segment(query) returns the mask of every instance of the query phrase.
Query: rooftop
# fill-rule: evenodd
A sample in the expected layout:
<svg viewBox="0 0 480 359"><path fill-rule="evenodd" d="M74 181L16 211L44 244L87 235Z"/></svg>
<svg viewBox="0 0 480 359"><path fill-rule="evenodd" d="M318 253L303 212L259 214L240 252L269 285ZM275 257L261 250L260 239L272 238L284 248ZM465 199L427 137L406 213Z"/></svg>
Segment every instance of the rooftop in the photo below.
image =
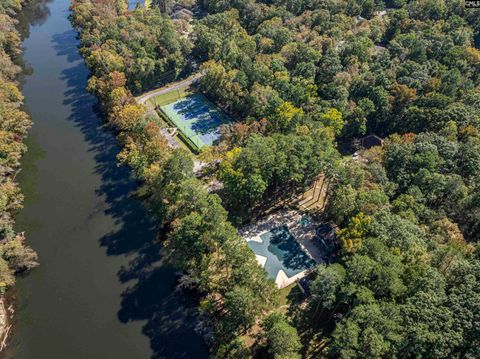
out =
<svg viewBox="0 0 480 359"><path fill-rule="evenodd" d="M190 10L183 8L172 13L171 17L174 19L179 19L188 20L192 18L193 18L193 14Z"/></svg>

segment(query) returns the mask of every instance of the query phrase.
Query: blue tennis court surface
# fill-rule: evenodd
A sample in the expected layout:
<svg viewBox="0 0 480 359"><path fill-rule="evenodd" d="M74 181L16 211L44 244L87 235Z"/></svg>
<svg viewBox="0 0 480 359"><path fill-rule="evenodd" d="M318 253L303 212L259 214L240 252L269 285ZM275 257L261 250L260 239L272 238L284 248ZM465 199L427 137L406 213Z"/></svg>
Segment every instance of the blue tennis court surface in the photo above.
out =
<svg viewBox="0 0 480 359"><path fill-rule="evenodd" d="M186 136L199 148L213 144L220 138L219 127L223 124L231 122L231 119L212 103L203 95L199 93L196 93L180 99L172 103L162 106L161 109L164 113L175 125Z"/></svg>
<svg viewBox="0 0 480 359"><path fill-rule="evenodd" d="M248 241L249 247L253 250L255 254L267 258L264 267L269 277L275 280L279 271L283 270L289 278L315 265L315 262L306 254L290 232L287 226L285 225L273 229L260 235L262 242Z"/></svg>

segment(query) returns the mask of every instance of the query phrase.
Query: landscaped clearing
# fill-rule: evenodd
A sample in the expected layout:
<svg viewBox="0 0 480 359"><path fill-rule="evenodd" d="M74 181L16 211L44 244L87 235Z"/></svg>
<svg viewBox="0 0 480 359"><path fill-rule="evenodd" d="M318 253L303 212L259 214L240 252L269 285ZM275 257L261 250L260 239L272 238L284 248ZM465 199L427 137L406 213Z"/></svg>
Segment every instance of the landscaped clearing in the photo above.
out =
<svg viewBox="0 0 480 359"><path fill-rule="evenodd" d="M298 198L294 202L300 209L311 212L322 212L325 208L327 200L329 189L329 185L328 181L322 172L315 180L311 188L310 188Z"/></svg>

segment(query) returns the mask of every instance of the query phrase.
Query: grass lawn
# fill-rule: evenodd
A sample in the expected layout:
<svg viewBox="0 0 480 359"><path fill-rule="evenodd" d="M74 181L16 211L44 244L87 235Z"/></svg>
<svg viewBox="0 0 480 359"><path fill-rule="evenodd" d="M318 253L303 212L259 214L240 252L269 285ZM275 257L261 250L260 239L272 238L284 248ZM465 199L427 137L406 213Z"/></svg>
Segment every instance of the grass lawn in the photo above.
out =
<svg viewBox="0 0 480 359"><path fill-rule="evenodd" d="M280 307L291 304L290 303L289 296L291 291L297 286L296 282L286 287L279 290L279 305Z"/></svg>
<svg viewBox="0 0 480 359"><path fill-rule="evenodd" d="M279 307L281 311L285 313L288 307L293 304L298 304L304 299L304 295L301 291L296 282L291 285L279 290Z"/></svg>
<svg viewBox="0 0 480 359"><path fill-rule="evenodd" d="M191 91L188 86L182 88L156 96L148 100L147 102L155 107L156 106L163 106L171 103L176 101L181 98L185 97L193 93Z"/></svg>

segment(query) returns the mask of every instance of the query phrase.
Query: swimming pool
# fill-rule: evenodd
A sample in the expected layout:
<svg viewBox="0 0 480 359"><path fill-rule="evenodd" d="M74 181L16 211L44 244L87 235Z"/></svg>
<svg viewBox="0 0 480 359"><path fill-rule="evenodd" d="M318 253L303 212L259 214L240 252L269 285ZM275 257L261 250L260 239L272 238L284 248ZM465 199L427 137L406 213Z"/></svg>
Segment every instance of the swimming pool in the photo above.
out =
<svg viewBox="0 0 480 359"><path fill-rule="evenodd" d="M282 269L289 278L315 265L315 262L306 254L290 232L287 225L282 225L260 235L262 242L250 241L247 243L257 256L261 256L267 258L264 267L269 277L275 280L279 271Z"/></svg>

